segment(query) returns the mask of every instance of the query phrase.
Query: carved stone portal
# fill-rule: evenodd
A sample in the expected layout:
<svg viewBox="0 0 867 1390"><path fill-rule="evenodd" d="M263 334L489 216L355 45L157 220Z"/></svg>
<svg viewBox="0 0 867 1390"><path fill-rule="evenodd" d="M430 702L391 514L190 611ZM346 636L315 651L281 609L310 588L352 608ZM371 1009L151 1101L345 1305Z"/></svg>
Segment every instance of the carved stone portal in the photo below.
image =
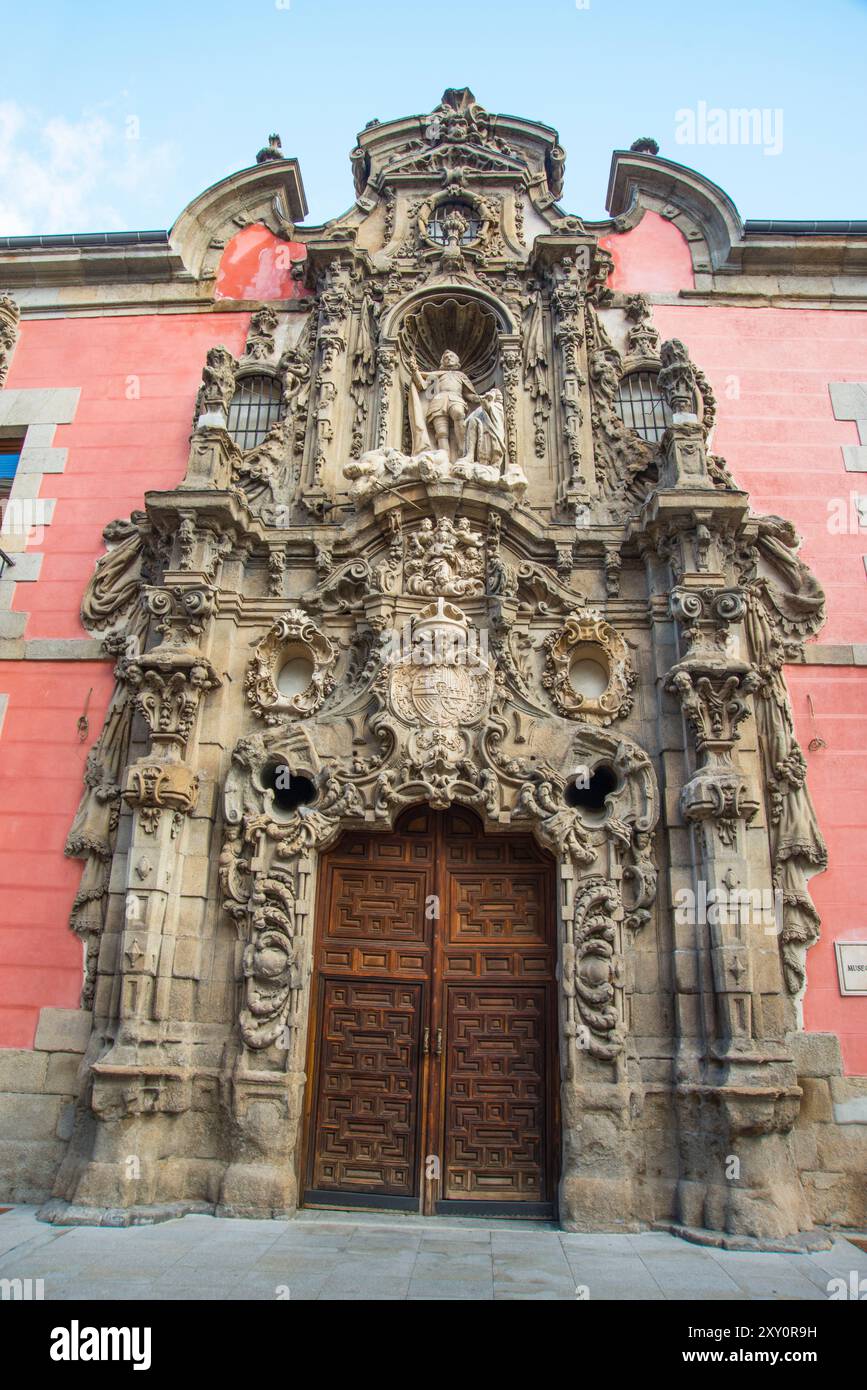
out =
<svg viewBox="0 0 867 1390"><path fill-rule="evenodd" d="M83 997L96 1019L78 1121L47 1218L93 1209L145 1220L154 1207L290 1215L299 1203L316 899L319 856L348 830L387 831L411 807L470 808L489 834L528 832L555 859L559 1084L559 1218L567 1227L632 1229L660 1220L697 1238L803 1244L811 1222L790 1136L799 1101L791 1044L817 919L807 881L826 862L785 691L784 667L823 623L823 599L784 520L753 516L722 461L706 458L712 398L682 343L658 344L649 303L607 288L611 259L580 221L556 208L565 156L548 128L487 113L468 91L449 91L428 119L369 125L352 154L358 203L324 229L301 229L307 298L297 307L260 306L240 365L216 343L207 354L184 482L111 529L81 612L116 664L116 688L103 733L88 757L85 791L67 849L86 863L71 925L87 944ZM254 369L280 381L279 410L264 439L245 451L227 430L236 379ZM657 377L665 409L660 439L640 438L619 415L619 389L630 359ZM741 891L781 895L780 936L749 920L708 921L701 895ZM359 952L403 950L385 928ZM130 1116L141 1175L128 1180ZM684 922L671 905L685 893L694 913Z"/></svg>

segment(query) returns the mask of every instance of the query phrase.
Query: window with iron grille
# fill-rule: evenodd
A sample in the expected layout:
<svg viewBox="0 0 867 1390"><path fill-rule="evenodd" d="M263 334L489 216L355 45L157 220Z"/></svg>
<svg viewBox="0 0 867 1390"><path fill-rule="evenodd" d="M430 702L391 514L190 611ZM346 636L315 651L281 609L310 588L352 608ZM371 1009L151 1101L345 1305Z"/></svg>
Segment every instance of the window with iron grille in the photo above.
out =
<svg viewBox="0 0 867 1390"><path fill-rule="evenodd" d="M459 232L459 239L462 244L467 244L477 239L480 233L482 224L478 213L470 204L459 201L441 203L434 208L427 224L427 233L430 239L437 244L445 246L450 241L450 229L453 224ZM452 224L453 215L460 219Z"/></svg>
<svg viewBox="0 0 867 1390"><path fill-rule="evenodd" d="M671 413L660 391L656 374L649 371L630 372L620 383L617 406L619 413L625 425L646 441L652 443L660 441L664 431L671 421Z"/></svg>
<svg viewBox="0 0 867 1390"><path fill-rule="evenodd" d="M281 407L281 389L279 381L268 375L246 376L238 380L228 415L228 431L241 450L248 450L261 443L271 425L279 418Z"/></svg>

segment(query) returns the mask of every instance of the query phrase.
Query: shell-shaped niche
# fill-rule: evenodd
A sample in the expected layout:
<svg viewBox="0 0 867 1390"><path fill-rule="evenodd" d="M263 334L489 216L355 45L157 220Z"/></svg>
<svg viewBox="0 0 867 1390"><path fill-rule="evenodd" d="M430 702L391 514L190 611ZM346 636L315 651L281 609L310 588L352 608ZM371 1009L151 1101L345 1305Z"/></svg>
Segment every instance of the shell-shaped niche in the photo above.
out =
<svg viewBox="0 0 867 1390"><path fill-rule="evenodd" d="M245 677L245 694L254 711L269 724L274 724L287 717L305 718L315 713L334 688L333 670L338 648L301 609L294 609L279 617L257 646Z"/></svg>
<svg viewBox="0 0 867 1390"><path fill-rule="evenodd" d="M498 360L498 321L492 310L474 297L451 295L427 298L404 317L399 334L400 348L405 359L415 357L422 372L439 367L442 354L447 350L457 353L463 370L478 389L486 389L493 384Z"/></svg>

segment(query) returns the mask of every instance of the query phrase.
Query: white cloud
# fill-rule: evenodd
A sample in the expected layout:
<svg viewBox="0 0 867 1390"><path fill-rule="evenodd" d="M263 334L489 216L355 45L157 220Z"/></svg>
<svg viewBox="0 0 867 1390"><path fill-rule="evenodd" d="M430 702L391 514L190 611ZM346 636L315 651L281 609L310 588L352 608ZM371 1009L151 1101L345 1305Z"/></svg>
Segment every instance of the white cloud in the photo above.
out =
<svg viewBox="0 0 867 1390"><path fill-rule="evenodd" d="M84 111L76 121L57 115L47 117L35 108L26 108L12 100L0 101L0 235L125 230L130 225L123 211L129 195L143 189L154 190L160 175L165 176L176 164L177 152L172 144L149 145L142 139L130 139L130 119L102 110Z"/></svg>

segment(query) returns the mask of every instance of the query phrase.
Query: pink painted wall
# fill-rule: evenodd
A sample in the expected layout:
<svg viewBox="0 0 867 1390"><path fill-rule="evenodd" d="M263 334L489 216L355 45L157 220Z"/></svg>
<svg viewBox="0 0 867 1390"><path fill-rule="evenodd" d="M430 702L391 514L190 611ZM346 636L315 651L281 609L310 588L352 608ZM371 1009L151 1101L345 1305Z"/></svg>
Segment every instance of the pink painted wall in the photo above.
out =
<svg viewBox="0 0 867 1390"><path fill-rule="evenodd" d="M73 424L59 428L55 443L70 448L66 473L47 477L42 490L59 501L39 548L45 553L41 580L18 589L17 606L31 612L26 636L83 636L78 617L80 598L102 545L101 530L107 521L141 506L145 490L172 487L184 473L193 404L207 347L221 342L236 354L243 349L249 314L188 314L26 321L8 380L9 387L81 386L83 395ZM655 307L654 319L663 336L680 336L711 380L719 405L713 449L726 458L738 482L751 492L754 509L790 516L804 536L803 554L826 588L829 616L822 643L867 643L863 533L835 535L828 528L827 502L857 489L858 477L844 472L840 445L858 441L854 425L833 420L828 383L867 379L867 312L667 305ZM85 753L97 735L112 684L106 663L3 663L3 687L11 695L0 750L0 873L10 888L0 924L0 1046L31 1045L39 1006L75 1004L80 980L80 947L65 926L80 874L78 861L65 861L61 850L78 799ZM807 1027L840 1033L848 1070L867 1073L867 1000L839 997L832 941L867 934L867 858L861 849L865 816L867 670L793 667L788 672L798 733L808 759L810 786L830 851L831 867L812 882L814 900L823 916L823 939L808 955ZM623 290L670 292L693 284L688 248L676 227L648 213L633 231L606 239L615 260L614 285ZM254 286L288 298L286 279L274 278L277 239L247 227L224 252L219 294L247 300ZM91 739L80 745L74 725L90 687ZM806 751L814 733L826 739L825 749ZM811 694L817 722L810 721L806 695Z"/></svg>
<svg viewBox="0 0 867 1390"><path fill-rule="evenodd" d="M653 320L663 336L681 338L706 374L717 397L718 411L711 449L725 458L737 482L750 493L753 511L778 513L792 520L803 537L802 557L816 572L828 595L828 621L818 639L823 643L867 642L867 578L862 557L867 549L867 533L855 529L841 536L829 528L830 504L860 489L858 475L845 472L841 445L858 442L855 425L834 419L829 387L830 382L867 379L867 312L796 309L681 306L655 306Z"/></svg>
<svg viewBox="0 0 867 1390"><path fill-rule="evenodd" d="M664 337L680 337L708 377L719 404L712 449L725 458L737 483L750 493L752 510L779 514L793 521L804 540L800 553L826 590L828 619L817 639L822 644L867 644L867 532L853 527L842 535L829 526L829 519L859 486L859 475L845 472L841 445L858 442L855 425L834 419L829 389L830 382L867 379L867 312L801 309L656 306L653 320ZM867 854L864 849L867 809L867 668L789 667L787 672L798 736L808 762L809 785L829 852L829 870L813 879L810 890L823 921L821 942L808 953L804 1024L811 1030L839 1032L847 1071L867 1074L867 997L842 997L838 990L833 940L867 938ZM828 746L811 753L807 745L818 734ZM815 721L809 715L807 695L812 697Z"/></svg>
<svg viewBox="0 0 867 1390"><path fill-rule="evenodd" d="M631 231L600 238L600 245L611 253L615 265L607 283L614 290L654 293L675 292L682 288L692 288L694 283L690 250L677 227L657 213L648 210Z"/></svg>
<svg viewBox="0 0 867 1390"><path fill-rule="evenodd" d="M82 979L82 947L67 925L83 867L81 861L64 858L63 846L81 795L85 759L100 730L113 685L109 662L32 662L3 663L0 679L10 698L0 742L0 881L3 885L0 934L0 1047L32 1047L39 1009L46 1004L77 1009ZM76 724L91 689L88 711L90 738L79 743Z"/></svg>
<svg viewBox="0 0 867 1390"><path fill-rule="evenodd" d="M859 475L845 472L841 445L859 442L855 424L834 419L829 383L867 379L867 311L658 305L652 317L663 338L680 337L707 376L719 403L712 450L724 457L737 482L750 493L753 511L776 513L792 520L803 537L802 556L821 581L827 595L828 621L816 640L823 644L867 644L867 531L859 529L849 495L860 490ZM821 941L807 954L806 1029L839 1033L846 1071L867 1074L867 998L840 997L833 941L867 937L867 855L864 848L867 813L867 668L813 667L786 668L797 733L808 763L809 786L829 852L829 869L811 881L811 893L822 918ZM676 226L649 212L631 232L605 239L616 261L610 285L624 291L670 292L693 286L689 248ZM828 522L839 513L854 515L856 521L843 533ZM827 745L810 752L808 744L818 735Z"/></svg>
<svg viewBox="0 0 867 1390"><path fill-rule="evenodd" d="M7 381L8 388L81 387L81 398L73 423L58 428L54 445L69 449L65 473L45 475L41 494L57 498L53 521L33 548L45 553L40 580L16 588L16 608L30 612L25 637L85 637L78 615L82 594L104 545L101 533L106 522L141 507L145 490L173 488L185 472L193 406L207 348L221 342L236 354L242 352L250 316L246 312L25 321ZM66 925L81 873L81 861L65 859L62 848L80 797L85 757L99 733L113 685L110 663L21 661L0 664L0 688L10 696L0 743L0 964L0 1047L32 1046L40 1006L77 1007L82 971L81 947ZM76 724L90 689L88 740L79 742Z"/></svg>
<svg viewBox="0 0 867 1390"><path fill-rule="evenodd" d="M829 852L829 868L810 882L811 894L822 919L821 938L807 955L808 984L804 1008L805 1027L811 1031L832 1031L840 1035L845 1068L849 1073L867 1074L867 997L842 998L839 992L834 941L867 938L867 856L865 852L865 809L867 805L867 672L864 668L800 667L786 669L797 733L808 763L808 783ZM815 735L824 739L827 746L810 752L807 745ZM810 717L807 695L811 697L816 719Z"/></svg>
<svg viewBox="0 0 867 1390"><path fill-rule="evenodd" d="M302 243L282 240L261 224L255 224L241 230L227 245L222 255L216 281L215 299L251 300L266 301L301 299L312 293L292 276L292 267L306 258L306 246Z"/></svg>

